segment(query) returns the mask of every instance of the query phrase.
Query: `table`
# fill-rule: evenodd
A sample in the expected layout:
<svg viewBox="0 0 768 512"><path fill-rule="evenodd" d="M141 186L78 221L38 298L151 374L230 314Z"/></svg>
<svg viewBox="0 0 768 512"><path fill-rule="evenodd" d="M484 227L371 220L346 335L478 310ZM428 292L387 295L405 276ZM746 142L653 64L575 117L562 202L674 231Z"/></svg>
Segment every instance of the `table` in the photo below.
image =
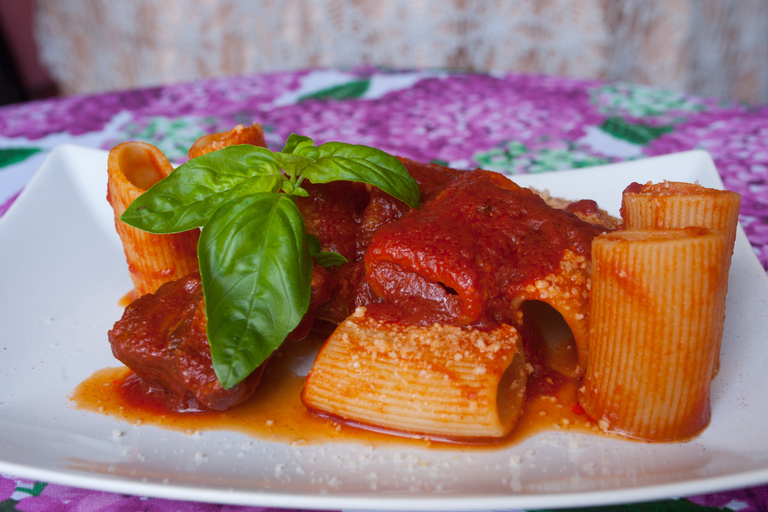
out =
<svg viewBox="0 0 768 512"><path fill-rule="evenodd" d="M726 188L742 193L740 221L763 268L768 268L768 107L698 97L638 85L502 73L472 74L440 70L391 70L364 67L351 69L317 69L259 75L242 76L95 95L57 98L0 108L0 217L7 211L52 149L64 142L105 149L125 140L142 140L157 145L173 162L184 162L187 149L202 134L227 130L237 124L263 123L269 148L279 150L291 132L311 136L317 143L334 140L371 145L397 155L462 168L480 167L513 174L565 170L701 148L711 153ZM241 508L119 495L0 475L0 510L233 510ZM709 507L759 511L768 507L768 485L638 506L641 510L704 510Z"/></svg>

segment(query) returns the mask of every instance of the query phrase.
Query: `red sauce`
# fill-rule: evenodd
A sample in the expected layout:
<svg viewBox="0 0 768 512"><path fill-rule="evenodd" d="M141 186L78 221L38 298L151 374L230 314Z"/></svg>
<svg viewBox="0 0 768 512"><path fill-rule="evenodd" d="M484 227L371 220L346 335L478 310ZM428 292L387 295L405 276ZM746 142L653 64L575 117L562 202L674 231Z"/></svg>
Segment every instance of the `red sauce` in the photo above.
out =
<svg viewBox="0 0 768 512"><path fill-rule="evenodd" d="M498 173L476 170L465 174L449 183L436 198L411 211L396 222L384 225L375 234L364 258L367 274L366 279L375 294L391 305L406 310L398 320L423 325L438 322L462 325L494 325L501 322L514 324L515 309L510 304L533 280L542 279L557 269L565 249L589 259L592 239L607 229L584 222L571 212L551 208L536 194L519 186ZM391 319L393 314L378 308L374 314L382 313ZM419 315L408 314L415 308L419 309Z"/></svg>
<svg viewBox="0 0 768 512"><path fill-rule="evenodd" d="M387 434L358 428L333 420L312 415L299 400L304 379L290 370L293 362L317 351L326 333L313 333L307 340L286 345L269 361L260 386L249 400L225 411L214 411L181 413L170 410L162 399L146 395L141 390L133 373L125 367L109 368L98 371L79 385L71 396L72 404L79 409L110 416L133 425L151 425L174 431L192 434L198 431L231 431L241 433L257 439L298 445L321 444L333 442L348 442L379 446L391 444L448 449L455 448L467 449L468 444L446 443L424 437L415 439L401 437L398 433ZM538 433L548 431L567 431L602 435L596 425L579 410L576 398L577 380L564 378L555 381L551 375L542 375L540 382L530 387L536 392L529 395L524 413L511 435L494 443L471 445L475 449L496 449L510 446Z"/></svg>
<svg viewBox="0 0 768 512"><path fill-rule="evenodd" d="M566 208L567 211L574 213L580 213L586 216L595 215L599 215L599 208L597 204L594 200L585 199L570 203Z"/></svg>

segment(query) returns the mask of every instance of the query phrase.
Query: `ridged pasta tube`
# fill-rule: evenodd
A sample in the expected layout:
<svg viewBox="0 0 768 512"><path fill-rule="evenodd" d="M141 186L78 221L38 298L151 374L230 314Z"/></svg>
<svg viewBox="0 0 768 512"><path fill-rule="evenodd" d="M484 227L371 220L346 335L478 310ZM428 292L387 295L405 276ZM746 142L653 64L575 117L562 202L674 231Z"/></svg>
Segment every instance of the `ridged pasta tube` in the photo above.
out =
<svg viewBox="0 0 768 512"><path fill-rule="evenodd" d="M697 184L665 181L657 184L648 183L642 186L634 184L625 191L622 197L622 214L625 229L672 229L696 226L725 233L727 249L724 261L727 276L731 261L736 236L741 196L736 192L706 188ZM723 306L720 327L722 329L725 317L726 284L722 291ZM719 356L720 348L718 348L713 376L717 373L719 366Z"/></svg>
<svg viewBox="0 0 768 512"><path fill-rule="evenodd" d="M130 274L134 285L136 297L156 291L158 287L167 282L178 279L198 269L197 250L199 230L192 230L182 233L167 235L157 235L148 233L123 223L119 218L128 206L138 197L158 181L170 174L173 168L164 154L155 146L142 142L127 142L115 146L110 152L108 158L108 188L107 199L113 208L116 230L122 242Z"/></svg>
<svg viewBox="0 0 768 512"><path fill-rule="evenodd" d="M255 123L246 128L242 125L238 125L229 131L210 134L200 137L190 148L188 152L188 158L192 159L223 148L231 145L248 144L263 147L267 147L264 137L262 125Z"/></svg>
<svg viewBox="0 0 768 512"><path fill-rule="evenodd" d="M622 195L622 214L625 229L672 229L690 227L705 227L711 230L724 232L731 252L735 241L741 196L736 192L706 188L697 184L664 181L656 184L649 183L639 187L632 187Z"/></svg>
<svg viewBox="0 0 768 512"><path fill-rule="evenodd" d="M582 407L603 429L635 438L654 441L683 440L694 436L706 427L710 419L710 391L711 377L722 333L720 322L723 304L720 298L726 282L724 260L727 249L725 235L703 228L689 228L680 230L637 230L617 231L597 237L593 243L590 312L590 347L586 374L579 396Z"/></svg>
<svg viewBox="0 0 768 512"><path fill-rule="evenodd" d="M543 351L545 365L569 377L581 377L586 367L588 357L589 337L588 329L590 262L584 257L566 249L563 254L557 271L531 283L524 290L512 303L516 307L527 301L539 301L552 307L562 318L567 326L567 332L551 332L543 338L552 338L552 346ZM536 312L529 305L526 313L519 309L520 323L531 322L552 328L556 324L550 319L537 320L535 315L526 317L526 314Z"/></svg>
<svg viewBox="0 0 768 512"><path fill-rule="evenodd" d="M491 331L442 325L423 327L381 322L365 315L365 308L359 308L336 329L321 350L306 381L302 399L307 408L316 413L337 418L361 426L419 436L427 436L468 441L502 437L511 431L522 411L527 374L526 366L521 353L518 333L513 327L505 325Z"/></svg>

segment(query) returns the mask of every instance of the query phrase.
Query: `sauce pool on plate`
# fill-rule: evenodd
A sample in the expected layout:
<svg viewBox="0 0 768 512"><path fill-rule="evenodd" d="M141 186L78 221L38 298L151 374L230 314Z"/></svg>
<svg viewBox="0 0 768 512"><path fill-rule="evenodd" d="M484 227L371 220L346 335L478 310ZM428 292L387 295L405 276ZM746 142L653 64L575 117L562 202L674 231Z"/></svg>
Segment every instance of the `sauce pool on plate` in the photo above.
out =
<svg viewBox="0 0 768 512"><path fill-rule="evenodd" d="M397 432L385 433L347 424L337 420L314 415L305 408L300 399L305 374L328 332L314 332L305 341L285 344L274 356L265 370L262 382L253 396L244 403L222 412L214 411L181 413L170 410L163 401L143 393L134 374L126 367L105 368L97 371L77 387L70 397L73 404L78 409L110 416L131 425L150 425L188 434L204 431L226 431L237 432L259 440L296 445L314 445L339 442L362 444L368 446L401 445L446 449L498 449L514 445L535 434L547 431L564 431L604 435L579 407L576 399L577 379L542 376L535 380L528 397L524 412L511 435L496 442L478 444L458 443L421 436L412 438Z"/></svg>

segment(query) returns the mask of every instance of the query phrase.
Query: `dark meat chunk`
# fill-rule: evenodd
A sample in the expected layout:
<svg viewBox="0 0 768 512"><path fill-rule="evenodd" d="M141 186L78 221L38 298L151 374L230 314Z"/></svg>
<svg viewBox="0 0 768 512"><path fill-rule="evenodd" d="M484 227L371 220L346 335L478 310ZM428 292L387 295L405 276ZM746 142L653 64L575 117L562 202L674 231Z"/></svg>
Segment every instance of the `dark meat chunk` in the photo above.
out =
<svg viewBox="0 0 768 512"><path fill-rule="evenodd" d="M304 219L308 233L317 237L324 251L333 251L342 255L352 262L362 258L373 234L383 225L397 220L410 209L407 205L378 189L359 183L340 181L323 184L313 184L305 181L301 186L309 193L308 197L299 197L296 201ZM425 164L404 158L398 157L419 186L422 196L422 202L428 201L435 196L451 181L465 172L433 164Z"/></svg>
<svg viewBox="0 0 768 512"><path fill-rule="evenodd" d="M331 292L329 301L319 307L316 318L339 324L352 313L357 306L364 306L381 301L372 291L365 278L365 269L362 259L374 235L382 226L396 222L412 208L377 188L360 189L360 184L344 184L310 185L306 187L310 196L299 201L299 205L308 227L308 231L318 237L325 250L351 249L351 232L356 234L356 258L351 258L346 254L349 263L329 268ZM398 157L419 186L422 197L422 205L430 201L454 180L467 172L433 164L426 164ZM346 211L346 221L342 222ZM355 222L348 222L351 217Z"/></svg>
<svg viewBox="0 0 768 512"><path fill-rule="evenodd" d="M373 188L370 193L370 200L363 213L361 221L358 227L356 244L357 246L357 255L356 259L362 259L374 233L383 225L397 220L411 208L407 204L394 198L388 194L378 189Z"/></svg>
<svg viewBox="0 0 768 512"><path fill-rule="evenodd" d="M147 294L132 302L126 309L123 316L108 334L114 356L127 366L141 379L144 391L164 399L169 408L178 411L224 410L244 401L251 396L259 384L265 363L239 384L229 389L223 389L214 373L206 330L206 320L200 273L195 272L180 279L163 285L153 294ZM330 277L324 268L316 265L312 271L312 290L308 312L286 341L294 341L305 338L312 326L316 309L330 298Z"/></svg>
<svg viewBox="0 0 768 512"><path fill-rule="evenodd" d="M214 374L206 331L206 320L200 272L194 272L178 280L164 284L153 294L146 294L127 306L123 316L108 333L114 355L134 372L143 382L151 393L163 396L169 408L177 411L224 410L242 402L252 395L260 382L263 365L241 383L229 389L224 389Z"/></svg>
<svg viewBox="0 0 768 512"><path fill-rule="evenodd" d="M330 300L334 280L326 269L319 265L314 265L312 269L311 280L311 289L310 302L307 313L304 316L297 327L288 335L285 341L290 342L299 341L305 338L310 332L314 323L318 308L326 303Z"/></svg>
<svg viewBox="0 0 768 512"><path fill-rule="evenodd" d="M341 181L324 184L314 184L306 182L301 185L309 193L309 197L296 197L296 203L302 215L308 233L317 237L323 250L339 253L350 261L354 261L357 257L356 242L356 233L365 208L369 199L369 193L363 184Z"/></svg>
<svg viewBox="0 0 768 512"><path fill-rule="evenodd" d="M422 199L422 203L429 201L441 192L445 186L458 177L464 175L467 171L458 170L436 164L419 162L402 157L397 157L400 162L404 165L413 179L418 183L421 193Z"/></svg>
<svg viewBox="0 0 768 512"><path fill-rule="evenodd" d="M357 306L365 306L381 300L373 294L365 278L365 269L362 260L346 263L329 269L332 286L330 296L328 301L319 306L316 315L317 319L337 324L341 323L354 311Z"/></svg>

